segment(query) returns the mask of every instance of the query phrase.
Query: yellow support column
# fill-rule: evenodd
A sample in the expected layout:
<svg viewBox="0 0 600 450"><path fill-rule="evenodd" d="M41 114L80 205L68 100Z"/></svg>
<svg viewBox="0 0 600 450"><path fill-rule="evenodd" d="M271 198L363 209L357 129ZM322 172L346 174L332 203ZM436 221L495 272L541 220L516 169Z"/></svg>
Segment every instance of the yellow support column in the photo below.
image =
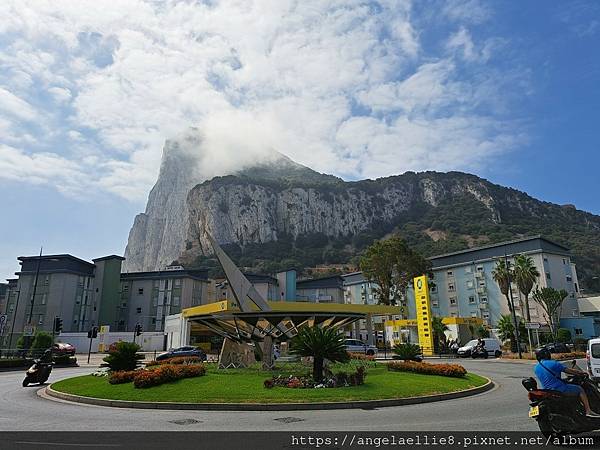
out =
<svg viewBox="0 0 600 450"><path fill-rule="evenodd" d="M433 335L431 323L431 314L429 292L427 280L427 277L424 275L414 278L414 286L416 306L416 313L419 341L419 345L422 347L424 356L433 356Z"/></svg>

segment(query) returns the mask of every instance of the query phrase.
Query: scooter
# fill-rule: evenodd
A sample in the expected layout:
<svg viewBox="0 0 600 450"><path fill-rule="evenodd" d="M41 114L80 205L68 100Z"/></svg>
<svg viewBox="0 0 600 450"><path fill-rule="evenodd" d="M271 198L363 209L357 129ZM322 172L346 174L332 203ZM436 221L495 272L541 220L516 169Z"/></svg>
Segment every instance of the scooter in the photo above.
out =
<svg viewBox="0 0 600 450"><path fill-rule="evenodd" d="M22 383L22 387L26 387L30 384L37 383L42 384L46 382L51 374L52 368L53 363L43 362L39 359L36 359L33 364L26 372L25 378Z"/></svg>
<svg viewBox="0 0 600 450"><path fill-rule="evenodd" d="M536 420L542 434L546 437L553 437L588 432L600 429L600 418L586 416L584 407L578 396L564 394L558 391L538 389L537 382L532 376L522 380L522 384L528 392L528 397L530 402L529 417ZM579 385L584 389L588 397L591 409L596 412L600 411L600 391L587 375L573 375L565 379L567 383ZM581 370L573 359L572 367Z"/></svg>

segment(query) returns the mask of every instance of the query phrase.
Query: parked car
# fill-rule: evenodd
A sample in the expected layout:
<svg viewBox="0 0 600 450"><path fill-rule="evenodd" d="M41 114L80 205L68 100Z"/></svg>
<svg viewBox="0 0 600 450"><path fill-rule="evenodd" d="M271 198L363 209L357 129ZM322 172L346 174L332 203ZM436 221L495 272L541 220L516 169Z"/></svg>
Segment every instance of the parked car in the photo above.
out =
<svg viewBox="0 0 600 450"><path fill-rule="evenodd" d="M202 361L206 361L207 357L205 352L198 348L193 346L185 346L173 349L168 351L157 356L156 359L158 361L165 360L170 358L179 357L199 357Z"/></svg>
<svg viewBox="0 0 600 450"><path fill-rule="evenodd" d="M543 346L547 349L552 353L570 353L571 349L566 344L562 343L550 343Z"/></svg>
<svg viewBox="0 0 600 450"><path fill-rule="evenodd" d="M596 381L600 381L600 338L597 338L588 340L588 348L586 354L588 369L591 378Z"/></svg>
<svg viewBox="0 0 600 450"><path fill-rule="evenodd" d="M502 353L500 342L495 339L491 338L484 338L485 347L488 353L488 356L497 357L501 357ZM458 357L470 357L473 349L478 345L478 339L473 339L463 346L458 349L457 353Z"/></svg>
<svg viewBox="0 0 600 450"><path fill-rule="evenodd" d="M346 339L345 342L346 349L348 352L363 353L372 356L376 355L378 350L376 346L367 344L360 340L354 339Z"/></svg>
<svg viewBox="0 0 600 450"><path fill-rule="evenodd" d="M67 355L70 356L74 356L76 352L76 348L71 344L67 343L56 343L52 345L51 349L53 354L57 356Z"/></svg>

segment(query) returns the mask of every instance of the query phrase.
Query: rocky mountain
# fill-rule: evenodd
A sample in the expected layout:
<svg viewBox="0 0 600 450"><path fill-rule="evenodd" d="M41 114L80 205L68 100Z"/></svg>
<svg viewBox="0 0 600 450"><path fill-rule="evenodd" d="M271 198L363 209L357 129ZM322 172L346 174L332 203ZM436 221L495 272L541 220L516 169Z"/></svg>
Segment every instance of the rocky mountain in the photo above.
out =
<svg viewBox="0 0 600 450"><path fill-rule="evenodd" d="M137 216L130 235L126 254L128 270L157 270L175 260L187 266L210 266L214 264L203 230L208 229L238 262L249 269L271 271L290 266L308 267L320 264L341 264L351 262L367 244L392 232L400 232L413 246L428 255L529 235L541 234L573 248L582 284L589 289L600 290L600 285L594 275L600 273L600 217L578 210L571 206L561 206L537 200L522 192L493 184L476 176L463 173L410 172L380 179L348 182L333 176L320 174L281 155L230 175L214 178L195 184L189 170L190 160L178 159L177 144L167 143L159 180L151 192L146 212Z"/></svg>

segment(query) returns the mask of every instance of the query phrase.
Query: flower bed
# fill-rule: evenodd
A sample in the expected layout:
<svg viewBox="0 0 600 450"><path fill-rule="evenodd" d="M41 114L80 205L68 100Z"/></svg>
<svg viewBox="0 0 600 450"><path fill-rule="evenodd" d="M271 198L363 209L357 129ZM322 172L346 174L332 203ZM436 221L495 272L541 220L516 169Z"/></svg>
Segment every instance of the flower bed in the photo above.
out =
<svg viewBox="0 0 600 450"><path fill-rule="evenodd" d="M284 387L289 388L330 388L356 386L364 384L366 373L365 368L361 366L357 368L356 372L352 373L340 372L324 379L321 383L315 382L311 377L295 376L290 375L289 377L277 376L264 381L264 388Z"/></svg>
<svg viewBox="0 0 600 450"><path fill-rule="evenodd" d="M169 365L173 364L177 365L184 364L201 364L203 361L199 357L195 356L188 356L186 357L175 357L167 359L160 361L153 360L146 363L146 367L158 366L167 364Z"/></svg>
<svg viewBox="0 0 600 450"><path fill-rule="evenodd" d="M147 370L144 369L131 371L118 371L110 374L109 379L109 384L120 384L132 382L136 388L145 388L155 386L185 378L191 378L205 375L206 371L205 367L200 364L187 364L169 365L165 364L153 369Z"/></svg>
<svg viewBox="0 0 600 450"><path fill-rule="evenodd" d="M363 353L353 352L348 352L349 357L354 360L369 361L375 361L375 356L373 355L367 355Z"/></svg>
<svg viewBox="0 0 600 450"><path fill-rule="evenodd" d="M432 364L421 362L403 361L405 362L391 362L387 365L388 370L395 371L413 372L416 373L430 375L437 375L462 378L468 373L464 367L457 364Z"/></svg>

